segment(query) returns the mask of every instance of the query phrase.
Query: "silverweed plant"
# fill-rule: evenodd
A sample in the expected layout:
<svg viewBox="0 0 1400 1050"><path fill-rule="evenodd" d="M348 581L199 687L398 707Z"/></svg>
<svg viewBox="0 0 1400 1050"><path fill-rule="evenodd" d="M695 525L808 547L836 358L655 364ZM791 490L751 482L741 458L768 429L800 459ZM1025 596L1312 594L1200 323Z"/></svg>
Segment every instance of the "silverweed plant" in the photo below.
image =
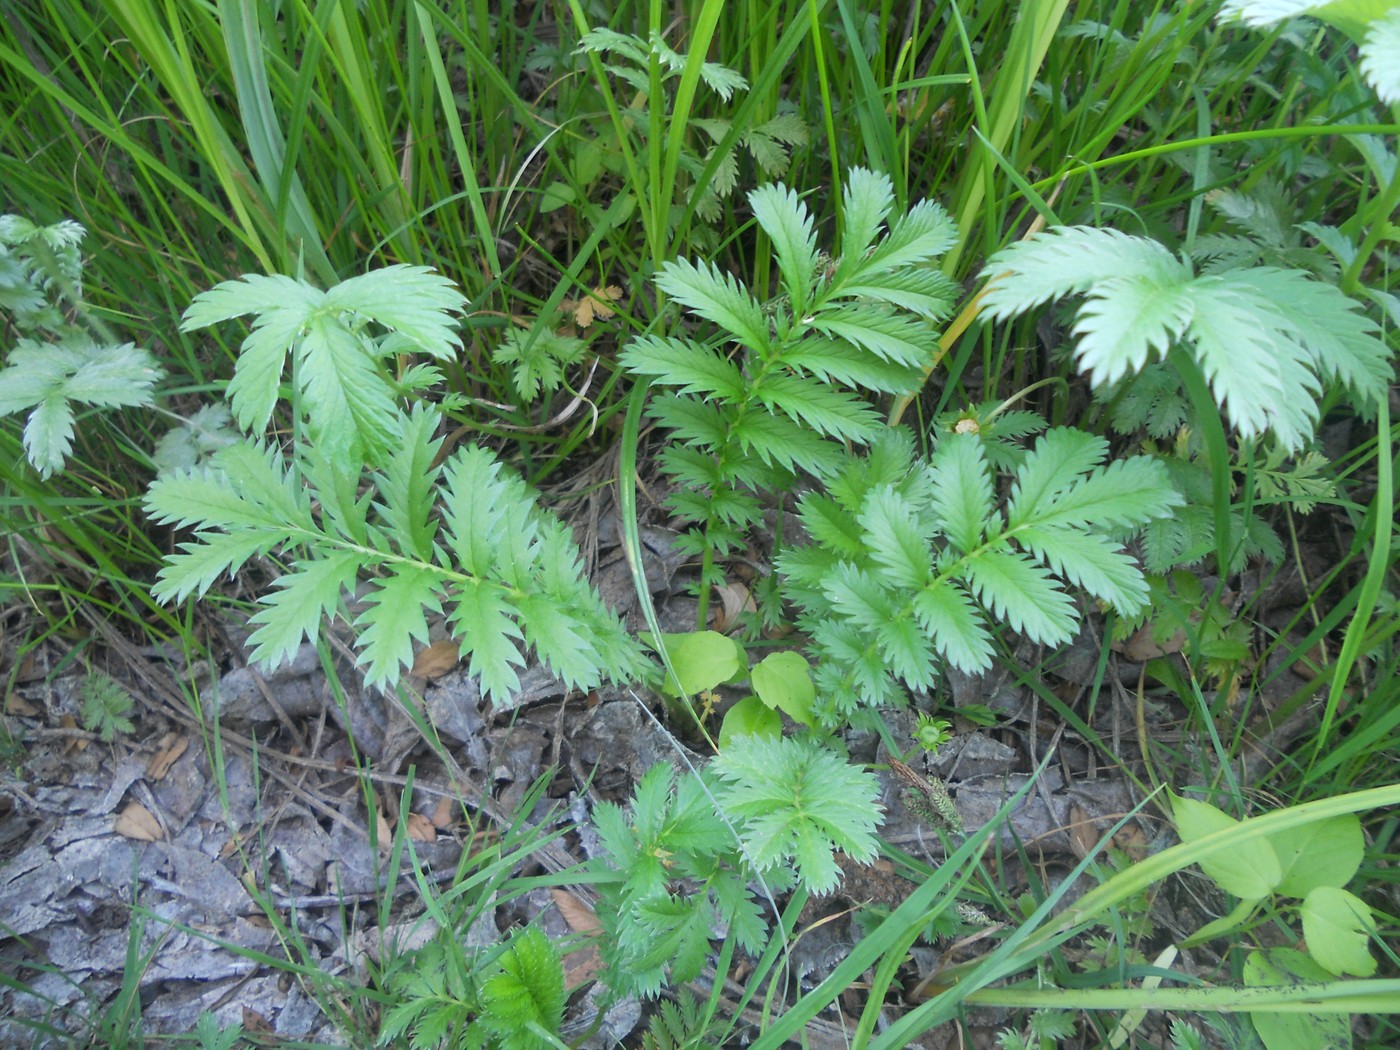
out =
<svg viewBox="0 0 1400 1050"><path fill-rule="evenodd" d="M954 229L944 209L928 201L885 225L894 207L893 187L885 175L855 168L846 181L839 257L818 251L814 217L794 191L769 184L747 197L759 227L771 240L781 276L779 295L767 302L709 262L666 262L655 282L659 290L720 333L700 340L676 336L645 336L630 343L619 358L625 367L666 390L654 398L648 412L673 438L660 455L661 466L676 484L667 505L690 526L680 543L701 561L699 623L704 626L710 590L724 579L716 561L738 548L762 511L762 494L789 490L800 472L825 479L842 463L845 444L865 445L884 428L870 395L903 393L916 387L921 367L934 353L937 337L931 323L948 314L957 290L946 277L921 265L938 257L953 242Z"/></svg>
<svg viewBox="0 0 1400 1050"><path fill-rule="evenodd" d="M483 447L463 448L444 458L439 409L416 395L441 377L433 364L396 365L410 353L445 359L455 347L454 317L467 303L446 279L418 267L394 266L350 279L325 292L292 278L247 276L199 295L184 317L187 330L254 313L229 390L234 417L249 436L214 453L205 464L161 476L150 486L145 503L154 520L195 531L166 562L153 593L163 601L199 595L255 557L273 556L284 566L252 618L253 659L276 665L336 616L352 627L367 683L391 689L412 660L414 644L428 641L428 613L443 614L469 668L493 703L510 705L529 648L570 687L591 687L604 678L632 679L642 672L640 649L586 581L577 547L565 525L541 509L525 484ZM261 437L281 396L281 377L290 354L293 436L287 449Z"/></svg>

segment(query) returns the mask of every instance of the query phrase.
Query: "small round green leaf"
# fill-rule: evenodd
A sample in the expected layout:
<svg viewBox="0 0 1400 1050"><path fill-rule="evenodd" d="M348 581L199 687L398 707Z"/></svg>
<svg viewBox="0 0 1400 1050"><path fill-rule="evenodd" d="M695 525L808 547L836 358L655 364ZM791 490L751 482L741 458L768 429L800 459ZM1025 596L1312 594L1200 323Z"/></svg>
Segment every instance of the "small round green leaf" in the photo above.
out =
<svg viewBox="0 0 1400 1050"><path fill-rule="evenodd" d="M751 679L753 688L764 704L782 711L799 724L812 725L812 706L815 699L815 689L807 662L798 652L787 651L770 654L753 668Z"/></svg>
<svg viewBox="0 0 1400 1050"><path fill-rule="evenodd" d="M1319 964L1334 973L1365 977L1373 976L1377 969L1377 962L1369 953L1368 942L1375 925L1370 909L1365 902L1344 889L1322 885L1307 895L1301 909L1303 929L1309 951Z"/></svg>
<svg viewBox="0 0 1400 1050"><path fill-rule="evenodd" d="M1198 862L1203 872L1227 892L1244 900L1258 900L1269 894L1282 878L1282 870L1278 858L1269 842L1263 839L1252 839L1230 845L1205 856ZM1193 842L1215 832L1238 826L1238 821L1209 804L1173 795L1171 801L1178 832L1183 842Z"/></svg>
<svg viewBox="0 0 1400 1050"><path fill-rule="evenodd" d="M757 736L775 740L781 736L782 728L780 716L755 695L745 698L729 709L722 722L719 737L719 746L722 751L728 748L735 739L745 736Z"/></svg>
<svg viewBox="0 0 1400 1050"><path fill-rule="evenodd" d="M664 691L671 696L687 695L692 696L715 688L722 683L742 680L748 676L747 656L742 646L731 638L714 631L701 631L681 634L665 634L663 638L671 663L679 682L668 676Z"/></svg>

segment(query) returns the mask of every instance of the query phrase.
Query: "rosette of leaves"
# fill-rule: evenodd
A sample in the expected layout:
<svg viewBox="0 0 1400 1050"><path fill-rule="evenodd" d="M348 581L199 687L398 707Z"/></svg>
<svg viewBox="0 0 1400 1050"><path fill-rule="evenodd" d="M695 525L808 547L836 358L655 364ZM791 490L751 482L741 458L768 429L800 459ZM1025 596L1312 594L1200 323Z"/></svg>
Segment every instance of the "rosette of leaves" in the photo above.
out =
<svg viewBox="0 0 1400 1050"><path fill-rule="evenodd" d="M954 226L941 206L924 201L888 223L894 206L892 185L885 175L855 168L848 176L844 193L840 256L819 253L813 217L794 191L770 184L747 196L757 222L771 240L781 275L780 295L762 303L739 281L708 261L665 263L655 285L705 324L697 339L652 335L633 340L619 357L626 368L665 389L650 402L649 415L672 434L659 462L675 484L667 506L692 525L679 544L702 560L701 593L723 580L714 561L738 547L761 512L760 493L789 489L799 471L825 478L841 465L846 444L865 445L885 428L868 395L914 391L936 349L937 333L930 322L947 315L958 290L942 275L921 265L939 256L953 242Z"/></svg>
<svg viewBox="0 0 1400 1050"><path fill-rule="evenodd" d="M602 946L610 986L621 993L655 996L667 982L690 981L702 971L716 924L721 922L740 948L757 953L766 943L766 924L751 887L761 877L771 893L800 885L814 893L830 892L841 880L834 854L837 849L861 861L871 861L878 851L874 831L881 818L876 779L810 739L743 737L730 744L703 774L690 773L676 782L671 766L654 765L638 782L629 808L603 802L592 814L612 877L598 886L605 905L597 909L607 933Z"/></svg>
<svg viewBox="0 0 1400 1050"><path fill-rule="evenodd" d="M1042 435L1017 467L1004 508L998 505L987 454L978 436L972 432L944 434L929 461L915 463L912 437L903 430L887 430L863 457L850 457L823 492L804 495L797 511L812 542L784 551L777 562L788 595L800 607L799 625L808 633L816 659L817 717L833 726L865 707L905 702L907 690L932 686L940 661L972 674L991 665L995 624L1004 624L1030 640L1050 646L1064 644L1074 636L1079 614L1066 585L1076 586L1125 616L1135 615L1148 600L1148 586L1137 564L1121 547L1121 535L1168 513L1181 502L1160 462L1143 456L1105 463L1108 447L1103 439L1071 428L1055 428Z"/></svg>
<svg viewBox="0 0 1400 1050"><path fill-rule="evenodd" d="M464 958L459 946L444 946L441 933L414 954L411 967L390 975L385 992L398 1002L385 1012L376 1046L405 1045L417 1050L441 1047L448 1038L452 1047L498 1050L548 1050L558 1047L566 997L562 964L552 941L534 926L517 933L495 959L484 958L482 950Z"/></svg>

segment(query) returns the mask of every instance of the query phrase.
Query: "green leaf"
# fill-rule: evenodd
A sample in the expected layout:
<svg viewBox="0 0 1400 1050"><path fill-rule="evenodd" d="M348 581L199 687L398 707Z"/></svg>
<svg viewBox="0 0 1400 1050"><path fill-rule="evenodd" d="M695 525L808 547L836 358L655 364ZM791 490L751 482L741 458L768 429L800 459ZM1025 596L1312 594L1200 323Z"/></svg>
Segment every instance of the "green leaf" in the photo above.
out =
<svg viewBox="0 0 1400 1050"><path fill-rule="evenodd" d="M717 395L726 400L738 401L743 398L747 383L739 368L714 351L690 341L649 336L643 336L631 341L617 359L622 365L635 374L654 376L663 385L677 388L680 394Z"/></svg>
<svg viewBox="0 0 1400 1050"><path fill-rule="evenodd" d="M1360 819L1354 814L1345 814L1325 820L1313 822L1270 835L1268 840L1279 858L1283 874L1275 892L1299 898L1322 886L1342 887L1354 877L1362 862L1365 845Z"/></svg>
<svg viewBox="0 0 1400 1050"><path fill-rule="evenodd" d="M993 491L980 444L974 435L954 433L945 437L935 451L930 464L934 474L933 505L944 534L957 551L968 553L980 546L985 531L992 518Z"/></svg>
<svg viewBox="0 0 1400 1050"><path fill-rule="evenodd" d="M261 598L259 611L250 618L249 623L260 625L247 640L253 648L251 660L272 668L293 656L304 639L316 640L323 617L336 613L342 591L353 590L363 556L355 551L339 551L322 558L300 564L294 572L280 577L274 583L275 590Z"/></svg>
<svg viewBox="0 0 1400 1050"><path fill-rule="evenodd" d="M429 630L423 609L440 612L441 575L430 566L399 562L389 566L389 573L363 598L366 608L354 622L359 632L357 643L368 687L396 682L401 668L412 666L414 641L427 645Z"/></svg>
<svg viewBox="0 0 1400 1050"><path fill-rule="evenodd" d="M1181 494L1173 487L1162 463L1146 456L1114 461L1031 512L1017 508L1017 517L1007 527L1018 527L1023 523L1046 527L1136 527L1152 519L1166 516L1175 508L1185 504Z"/></svg>
<svg viewBox="0 0 1400 1050"><path fill-rule="evenodd" d="M810 373L836 386L856 386L882 393L903 393L916 389L919 372L914 366L888 361L868 353L846 340L809 336L782 351L778 360L783 365Z"/></svg>
<svg viewBox="0 0 1400 1050"><path fill-rule="evenodd" d="M984 271L994 276L982 301L983 312L992 319L1003 320L1065 296L1085 292L1097 285L1131 274L1164 288L1182 285L1191 278L1188 270L1157 242L1112 230L1081 227L1060 227L1014 243L990 256Z"/></svg>
<svg viewBox="0 0 1400 1050"><path fill-rule="evenodd" d="M745 854L761 873L787 863L795 864L800 883L815 893L833 890L841 876L832 854L837 848L862 862L874 858L878 845L873 831L882 818L875 800L880 792L875 778L812 742L785 738L771 740L750 736L737 739L714 760L713 770L723 783L718 800L727 817L740 825Z"/></svg>
<svg viewBox="0 0 1400 1050"><path fill-rule="evenodd" d="M757 696L750 696L739 701L726 712L720 727L719 744L721 750L725 750L739 737L750 735L762 736L775 739L781 736L783 722L777 712Z"/></svg>
<svg viewBox="0 0 1400 1050"><path fill-rule="evenodd" d="M1369 907L1364 901L1344 889L1333 886L1319 886L1307 894L1301 908L1303 931L1309 951L1318 963L1333 973L1369 977L1376 973L1378 964L1369 951L1369 941L1376 931L1376 924Z"/></svg>
<svg viewBox="0 0 1400 1050"><path fill-rule="evenodd" d="M904 588L922 588L931 581L933 568L931 551L932 529L926 518L904 495L888 484L881 484L871 492L859 517L863 541L873 561L885 570L891 585Z"/></svg>
<svg viewBox="0 0 1400 1050"><path fill-rule="evenodd" d="M276 317L285 324L285 316L305 317L324 301L325 294L302 281L282 275L269 276L250 274L237 279L223 282L195 296L183 315L180 328L183 333L252 313L271 320Z"/></svg>
<svg viewBox="0 0 1400 1050"><path fill-rule="evenodd" d="M456 586L451 595L452 606L448 618L454 637L459 638L461 657L469 660L468 672L479 680L483 694L497 707L507 709L520 684L514 668L524 666L524 659L515 642L523 639L523 633L513 618L519 613L507 600L504 591L499 585L481 580L468 580Z"/></svg>
<svg viewBox="0 0 1400 1050"><path fill-rule="evenodd" d="M23 446L28 460L45 479L62 469L71 449L74 421L74 415L70 405L61 393L53 393L39 403L30 414L23 431Z"/></svg>
<svg viewBox="0 0 1400 1050"><path fill-rule="evenodd" d="M289 309L281 309L260 314L255 320L251 331L241 344L239 356L226 391L239 426L246 432L260 434L267 426L278 398L281 378L287 355L300 341L306 325L306 314Z"/></svg>
<svg viewBox="0 0 1400 1050"><path fill-rule="evenodd" d="M932 361L937 345L937 335L928 325L906 317L899 316L873 305L847 305L820 312L810 322L811 328L825 335L844 340L886 361L911 368L924 366Z"/></svg>
<svg viewBox="0 0 1400 1050"><path fill-rule="evenodd" d="M266 554L283 539L279 533L257 532L237 532L229 534L214 532L201 532L197 543L179 543L180 553L168 555L152 589L152 596L161 602L179 602L192 594L202 596L222 574L233 575L250 558Z"/></svg>
<svg viewBox="0 0 1400 1050"><path fill-rule="evenodd" d="M493 1033L499 1050L541 1050L549 1044L534 1032L534 1027L555 1035L563 1021L563 1011L566 1000L563 969L557 952L549 938L535 927L530 927L512 938L509 948L499 957L500 972L487 979L481 987L482 1024Z"/></svg>
<svg viewBox="0 0 1400 1050"><path fill-rule="evenodd" d="M785 287L794 311L801 313L806 307L810 283L817 270L817 254L813 219L795 191L776 185L767 185L750 193L748 197L755 219L772 241Z"/></svg>
<svg viewBox="0 0 1400 1050"><path fill-rule="evenodd" d="M757 664L751 672L751 684L759 699L770 708L776 707L800 724L812 725L812 709L815 693L808 663L798 652L785 651L770 654Z"/></svg>
<svg viewBox="0 0 1400 1050"><path fill-rule="evenodd" d="M1383 102L1392 106L1400 105L1400 8L1392 7L1390 11L1374 19L1370 24L1359 51L1360 67L1364 77Z"/></svg>
<svg viewBox="0 0 1400 1050"><path fill-rule="evenodd" d="M570 689L592 687L599 679L598 655L591 644L587 627L568 605L547 594L528 593L515 600L525 631L525 637L545 663Z"/></svg>
<svg viewBox="0 0 1400 1050"><path fill-rule="evenodd" d="M1033 449L1016 472L1007 511L1008 527L1012 529L1044 512L1053 501L1079 484L1083 475L1101 465L1108 452L1108 445L1105 439L1074 428L1058 427L1050 430L1038 438Z"/></svg>
<svg viewBox="0 0 1400 1050"><path fill-rule="evenodd" d="M869 247L894 206L893 186L887 175L857 167L847 173L843 195L841 250L842 254L841 267L854 266Z"/></svg>
<svg viewBox="0 0 1400 1050"><path fill-rule="evenodd" d="M1352 1046L1352 1020L1347 1014L1250 1011L1249 1016L1266 1050L1339 1050ZM1253 951L1246 958L1243 975L1245 986L1251 988L1289 986L1306 995L1307 985L1330 982L1335 978L1306 955L1294 949L1274 948L1267 951Z"/></svg>
<svg viewBox="0 0 1400 1050"><path fill-rule="evenodd" d="M1201 870L1226 892L1245 900L1260 900L1274 890L1282 878L1282 870L1273 848L1267 840L1254 839L1241 842L1231 849L1217 851L1200 862ZM1172 794L1170 798L1179 836L1184 843L1195 841L1207 835L1238 826L1238 821L1209 804Z"/></svg>
<svg viewBox="0 0 1400 1050"><path fill-rule="evenodd" d="M796 422L804 425L823 435L862 444L871 439L880 423L880 417L871 407L854 395L811 380L790 375L772 374L755 391L755 398L771 411L780 411Z"/></svg>
<svg viewBox="0 0 1400 1050"><path fill-rule="evenodd" d="M1076 619L1074 603L1057 585L1047 572L1028 557L1017 552L993 549L984 551L965 562L964 575L975 595L1000 620L1033 641L1049 645L1061 644L1071 640Z"/></svg>
<svg viewBox="0 0 1400 1050"><path fill-rule="evenodd" d="M1066 528L1027 526L1016 531L1014 540L1059 575L1104 601L1125 617L1137 616L1149 601L1149 590L1146 580L1136 562L1105 538Z"/></svg>
<svg viewBox="0 0 1400 1050"><path fill-rule="evenodd" d="M345 280L326 293L323 305L333 310L350 312L371 320L395 332L403 345L395 345L395 353L410 350L426 353L440 360L451 360L460 340L456 333L458 321L453 315L465 311L467 302L451 281L427 267L398 264L371 271Z"/></svg>
<svg viewBox="0 0 1400 1050"><path fill-rule="evenodd" d="M373 348L334 317L319 314L310 319L298 350L298 377L311 425L313 437L327 457L379 463L394 444L396 412L390 387L383 381L370 355Z"/></svg>
<svg viewBox="0 0 1400 1050"><path fill-rule="evenodd" d="M677 678L668 677L663 689L671 696L692 696L715 689L722 683L742 680L748 676L749 667L744 648L733 639L714 631L707 630L677 634L663 634L662 640Z"/></svg>
<svg viewBox="0 0 1400 1050"><path fill-rule="evenodd" d="M376 480L383 502L377 505L388 527L388 533L399 550L407 556L423 561L433 561L436 525L430 517L436 502L436 482L441 469L432 465L442 445L442 439L432 439L439 417L419 403L409 416L398 415L397 454L389 457L383 472Z"/></svg>
<svg viewBox="0 0 1400 1050"><path fill-rule="evenodd" d="M723 273L711 263L702 262L697 265L684 260L675 260L664 264L656 279L656 287L700 316L720 326L757 354L765 354L769 345L769 327L759 304L732 275Z"/></svg>
<svg viewBox="0 0 1400 1050"><path fill-rule="evenodd" d="M922 589L913 597L913 609L922 627L938 652L958 669L969 674L979 673L990 667L993 650L989 634L975 605L964 591L953 582L943 580Z"/></svg>

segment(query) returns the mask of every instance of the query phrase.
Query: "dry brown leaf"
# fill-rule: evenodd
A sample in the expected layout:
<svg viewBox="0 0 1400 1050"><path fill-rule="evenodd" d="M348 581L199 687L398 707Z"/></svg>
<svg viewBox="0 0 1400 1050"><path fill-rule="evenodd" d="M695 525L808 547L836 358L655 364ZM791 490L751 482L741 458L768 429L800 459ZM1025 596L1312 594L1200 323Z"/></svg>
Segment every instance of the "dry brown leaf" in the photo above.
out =
<svg viewBox="0 0 1400 1050"><path fill-rule="evenodd" d="M414 676L432 680L440 677L450 671L460 662L460 652L458 644L450 639L432 643L417 653L410 673Z"/></svg>
<svg viewBox="0 0 1400 1050"><path fill-rule="evenodd" d="M67 743L64 749L64 753L81 752L86 751L90 741L84 738L72 738ZM58 721L61 728L68 729L75 729L79 727L75 718L70 714L63 714Z"/></svg>
<svg viewBox="0 0 1400 1050"><path fill-rule="evenodd" d="M128 839L151 842L158 841L164 837L163 830L155 817L143 806L133 801L127 805L117 817L113 829L118 834Z"/></svg>
<svg viewBox="0 0 1400 1050"><path fill-rule="evenodd" d="M171 732L164 735L158 745L157 753L151 758L146 771L146 778L151 781L158 781L165 778L173 765L188 750L189 738L183 735Z"/></svg>
<svg viewBox="0 0 1400 1050"><path fill-rule="evenodd" d="M575 932L590 935L602 933L602 926L593 909L575 895L563 889L551 888L550 893L556 907L571 929Z"/></svg>
<svg viewBox="0 0 1400 1050"><path fill-rule="evenodd" d="M564 982L566 993L571 994L579 988L593 981L602 970L604 965L596 945L589 944L564 955L561 961L564 972Z"/></svg>
<svg viewBox="0 0 1400 1050"><path fill-rule="evenodd" d="M732 626L743 612L756 612L756 605L748 588L741 583L731 582L716 588L722 604L721 610L716 617L715 630L723 634Z"/></svg>
<svg viewBox="0 0 1400 1050"><path fill-rule="evenodd" d="M1113 643L1111 647L1131 661L1141 662L1180 652L1186 643L1185 631L1180 631L1160 644L1153 639L1153 626L1149 623L1141 627L1122 643Z"/></svg>
<svg viewBox="0 0 1400 1050"><path fill-rule="evenodd" d="M1068 829L1071 850L1075 857L1082 860L1095 850L1098 840L1096 829L1086 810L1076 803L1072 803L1069 810L1070 825Z"/></svg>
<svg viewBox="0 0 1400 1050"><path fill-rule="evenodd" d="M382 811L376 810L375 816L378 848L385 852L389 851L392 845L393 835L389 824Z"/></svg>
<svg viewBox="0 0 1400 1050"><path fill-rule="evenodd" d="M614 284L594 289L580 301L570 306L575 324L580 328L587 328L596 320L607 320L616 314L611 304L621 299L623 294L622 289Z"/></svg>
<svg viewBox="0 0 1400 1050"><path fill-rule="evenodd" d="M6 698L4 708L6 714L15 717L37 717L40 713L39 709L35 707L17 693L9 693Z"/></svg>
<svg viewBox="0 0 1400 1050"><path fill-rule="evenodd" d="M407 833L410 839L416 842L435 842L437 838L437 830L429 818L418 813L411 811L406 819Z"/></svg>
<svg viewBox="0 0 1400 1050"><path fill-rule="evenodd" d="M438 799L437 803L429 819L434 827L440 830L450 827L455 821L455 805L452 799L444 795Z"/></svg>

